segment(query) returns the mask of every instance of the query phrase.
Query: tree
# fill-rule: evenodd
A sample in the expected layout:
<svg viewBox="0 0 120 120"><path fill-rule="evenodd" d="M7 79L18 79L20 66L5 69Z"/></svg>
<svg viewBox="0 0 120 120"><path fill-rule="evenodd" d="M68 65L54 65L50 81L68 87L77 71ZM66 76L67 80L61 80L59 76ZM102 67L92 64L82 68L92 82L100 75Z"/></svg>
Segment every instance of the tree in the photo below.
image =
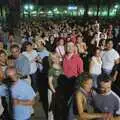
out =
<svg viewBox="0 0 120 120"><path fill-rule="evenodd" d="M84 15L86 17L88 17L89 5L89 0L84 0L84 6L85 10Z"/></svg>
<svg viewBox="0 0 120 120"><path fill-rule="evenodd" d="M101 4L101 0L96 0L97 4L96 3L97 7L97 17L99 17L99 13Z"/></svg>

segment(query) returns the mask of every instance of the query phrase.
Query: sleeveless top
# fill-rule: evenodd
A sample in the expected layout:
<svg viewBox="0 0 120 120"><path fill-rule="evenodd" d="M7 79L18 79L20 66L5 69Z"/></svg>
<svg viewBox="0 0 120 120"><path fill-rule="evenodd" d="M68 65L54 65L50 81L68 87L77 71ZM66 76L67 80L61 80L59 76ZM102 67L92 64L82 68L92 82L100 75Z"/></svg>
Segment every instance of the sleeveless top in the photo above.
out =
<svg viewBox="0 0 120 120"><path fill-rule="evenodd" d="M93 94L91 90L91 93L87 93L83 88L80 88L79 91L83 96L85 98L84 101L84 112L91 113L95 112L94 111L93 104Z"/></svg>

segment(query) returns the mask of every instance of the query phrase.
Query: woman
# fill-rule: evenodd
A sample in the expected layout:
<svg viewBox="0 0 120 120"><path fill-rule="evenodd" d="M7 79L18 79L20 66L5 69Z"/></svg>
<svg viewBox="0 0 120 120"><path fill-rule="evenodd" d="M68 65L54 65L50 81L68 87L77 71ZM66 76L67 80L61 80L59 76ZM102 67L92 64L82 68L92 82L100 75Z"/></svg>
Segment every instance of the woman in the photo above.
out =
<svg viewBox="0 0 120 120"><path fill-rule="evenodd" d="M84 43L82 39L84 39L80 36L77 36L77 42L76 47L77 45L78 54L82 55L80 56L83 57L87 55L87 48L86 43Z"/></svg>
<svg viewBox="0 0 120 120"><path fill-rule="evenodd" d="M106 40L105 39L101 39L99 45L100 50L103 51L105 50L106 46Z"/></svg>
<svg viewBox="0 0 120 120"><path fill-rule="evenodd" d="M97 77L101 74L102 70L102 62L100 54L101 52L99 48L98 48L95 50L95 54L92 58L90 62L89 71L92 75L93 81L93 87L97 88Z"/></svg>
<svg viewBox="0 0 120 120"><path fill-rule="evenodd" d="M112 117L109 114L105 113L94 113L94 111L92 99L93 94L92 85L93 84L92 77L90 74L86 73L82 73L77 79L77 87L76 85L77 90L75 95L77 108L77 114L79 114L75 117L77 117L77 120L88 120L99 119L103 119L107 120L106 118Z"/></svg>
<svg viewBox="0 0 120 120"><path fill-rule="evenodd" d="M56 54L57 52L60 57L60 61L62 62L63 60L63 56L64 58L65 53L64 40L62 39L60 39L57 47L56 48Z"/></svg>
<svg viewBox="0 0 120 120"><path fill-rule="evenodd" d="M48 95L49 105L52 105L52 108L54 115L54 119L57 120L57 118L55 118L60 116L56 116L56 112L57 112L56 108L53 108L54 107L56 106L53 106L54 102L53 104L54 100L53 102L53 97L52 97L53 95L55 100L56 99L56 95L58 91L57 92L58 82L58 78L62 73L63 75L63 71L60 63L60 59L58 58L60 58L58 54L56 53L51 53L49 60L50 60L50 66L51 66L49 70L48 77L48 86L49 84ZM50 120L53 119L52 117L51 119L52 115L51 112L50 114L51 110L49 113L49 118ZM52 104L51 103L52 101Z"/></svg>

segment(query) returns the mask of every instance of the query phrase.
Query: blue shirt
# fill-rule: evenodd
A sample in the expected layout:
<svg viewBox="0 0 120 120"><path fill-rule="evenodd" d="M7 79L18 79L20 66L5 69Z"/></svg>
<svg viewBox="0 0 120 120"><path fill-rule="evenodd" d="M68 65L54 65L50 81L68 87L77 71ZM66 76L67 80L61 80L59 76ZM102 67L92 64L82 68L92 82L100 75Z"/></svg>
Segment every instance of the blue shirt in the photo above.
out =
<svg viewBox="0 0 120 120"><path fill-rule="evenodd" d="M15 99L24 100L33 100L35 96L34 90L33 90L31 86L29 86L27 82L23 80L18 80L14 86L13 85L11 89L12 93L12 97ZM17 120L25 120L31 117L32 110L32 106L16 105L14 108L14 119ZM1 87L0 85L0 96L6 96L6 88L3 84Z"/></svg>
<svg viewBox="0 0 120 120"><path fill-rule="evenodd" d="M20 55L18 59L16 59L15 65L19 73L20 72L23 76L31 74L30 73L30 63L28 59L26 59L28 58L23 55Z"/></svg>

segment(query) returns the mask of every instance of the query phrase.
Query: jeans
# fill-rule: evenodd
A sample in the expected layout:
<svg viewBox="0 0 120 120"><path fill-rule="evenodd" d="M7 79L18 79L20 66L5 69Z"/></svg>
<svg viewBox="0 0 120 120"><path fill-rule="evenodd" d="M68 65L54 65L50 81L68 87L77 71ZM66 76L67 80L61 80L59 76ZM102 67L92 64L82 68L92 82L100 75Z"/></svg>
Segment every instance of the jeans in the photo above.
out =
<svg viewBox="0 0 120 120"><path fill-rule="evenodd" d="M102 72L108 74L106 75L110 75L112 71L113 70L108 70L103 68L102 71Z"/></svg>
<svg viewBox="0 0 120 120"><path fill-rule="evenodd" d="M93 87L96 88L98 87L98 80L97 79L99 75L93 74L92 73L93 83Z"/></svg>
<svg viewBox="0 0 120 120"><path fill-rule="evenodd" d="M36 71L36 72L30 75L31 79L31 85L35 92L35 94L38 90L37 82L38 76L38 71Z"/></svg>

